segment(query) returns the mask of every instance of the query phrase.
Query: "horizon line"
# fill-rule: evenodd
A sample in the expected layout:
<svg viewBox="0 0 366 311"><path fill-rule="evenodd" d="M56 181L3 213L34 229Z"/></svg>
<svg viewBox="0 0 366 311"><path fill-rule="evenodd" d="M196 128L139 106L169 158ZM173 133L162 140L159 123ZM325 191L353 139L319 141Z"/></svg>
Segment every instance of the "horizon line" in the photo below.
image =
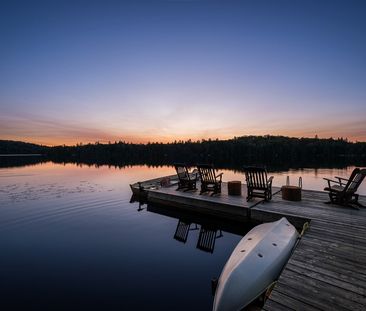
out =
<svg viewBox="0 0 366 311"><path fill-rule="evenodd" d="M318 137L318 135L312 136L301 136L301 137L281 135L280 134L276 135L272 134L267 134L263 135L250 135L234 136L230 138L224 138L212 137L208 138L196 139L195 140L190 138L186 139L176 139L172 141L163 142L163 141L134 142L123 140L124 139L110 141L104 140L99 140L92 142L79 142L72 144L45 144L24 140L0 139L0 140L7 141L26 143L33 144L40 146L53 147L75 147L85 145L93 145L100 144L104 145L120 143L140 145L155 144L164 144L185 143L189 142L194 143L199 143L209 141L227 141L239 138L248 137L279 137L299 139L308 139L331 140L329 139L338 140L343 140L350 143L365 143L366 141L351 140L346 137L332 137L334 136L326 137Z"/></svg>

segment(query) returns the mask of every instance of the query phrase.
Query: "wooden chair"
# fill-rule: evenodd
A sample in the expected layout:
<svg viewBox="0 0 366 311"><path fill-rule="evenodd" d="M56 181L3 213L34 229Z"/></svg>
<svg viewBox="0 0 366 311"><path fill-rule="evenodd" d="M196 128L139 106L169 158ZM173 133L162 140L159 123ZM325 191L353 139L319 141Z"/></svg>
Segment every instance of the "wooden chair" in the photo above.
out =
<svg viewBox="0 0 366 311"><path fill-rule="evenodd" d="M271 200L272 196L272 184L273 176L267 178L267 172L265 168L259 167L244 167L247 186L247 201L254 197L264 198L267 201Z"/></svg>
<svg viewBox="0 0 366 311"><path fill-rule="evenodd" d="M216 239L222 237L223 235L221 230L214 229L201 226L200 232L199 233L199 237L197 243L197 248L206 252L208 252L213 253Z"/></svg>
<svg viewBox="0 0 366 311"><path fill-rule="evenodd" d="M196 184L198 176L196 172L194 171L190 173L188 170L188 168L185 164L177 163L174 166L179 180L178 182L178 186L177 190L185 189L185 191L192 190L196 190Z"/></svg>
<svg viewBox="0 0 366 311"><path fill-rule="evenodd" d="M324 188L325 191L329 192L330 201L325 203L332 203L347 206L351 206L353 204L359 207L363 207L363 205L357 201L359 196L356 192L358 188L364 179L366 175L366 169L355 168L351 174L349 179L342 178L336 176L337 181L326 178L324 178L328 183L328 187Z"/></svg>
<svg viewBox="0 0 366 311"><path fill-rule="evenodd" d="M201 189L200 194L210 191L214 192L210 195L221 193L221 189L222 177L223 173L216 175L214 167L212 165L202 164L197 166L199 174L201 181Z"/></svg>

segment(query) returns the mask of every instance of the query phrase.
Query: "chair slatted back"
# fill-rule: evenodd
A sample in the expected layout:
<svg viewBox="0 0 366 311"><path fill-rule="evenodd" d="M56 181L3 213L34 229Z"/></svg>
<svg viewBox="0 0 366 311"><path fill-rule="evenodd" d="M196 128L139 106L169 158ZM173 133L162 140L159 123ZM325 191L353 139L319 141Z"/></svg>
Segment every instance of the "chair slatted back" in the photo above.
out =
<svg viewBox="0 0 366 311"><path fill-rule="evenodd" d="M364 179L366 174L366 169L363 169L355 168L352 173L345 187L345 191L353 193L355 193L360 185Z"/></svg>
<svg viewBox="0 0 366 311"><path fill-rule="evenodd" d="M197 166L200 176L202 182L211 183L215 183L216 181L216 177L214 168L210 165L203 164Z"/></svg>
<svg viewBox="0 0 366 311"><path fill-rule="evenodd" d="M190 180L190 177L187 166L184 164L177 163L175 164L174 165L175 169L177 173L179 180Z"/></svg>
<svg viewBox="0 0 366 311"><path fill-rule="evenodd" d="M246 180L248 187L253 188L262 189L266 189L267 187L267 172L265 168L255 167L247 167L246 166L245 171Z"/></svg>

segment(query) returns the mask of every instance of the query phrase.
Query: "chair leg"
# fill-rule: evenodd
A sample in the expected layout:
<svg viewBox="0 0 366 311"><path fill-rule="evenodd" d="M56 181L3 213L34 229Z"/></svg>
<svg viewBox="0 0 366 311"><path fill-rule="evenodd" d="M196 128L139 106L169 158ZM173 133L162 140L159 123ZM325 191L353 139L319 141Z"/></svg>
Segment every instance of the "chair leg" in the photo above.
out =
<svg viewBox="0 0 366 311"><path fill-rule="evenodd" d="M212 196L219 193L220 192L218 187L215 185L213 191L214 192L210 195Z"/></svg>
<svg viewBox="0 0 366 311"><path fill-rule="evenodd" d="M251 193L248 192L248 194L246 200L248 203L250 201L252 197Z"/></svg>
<svg viewBox="0 0 366 311"><path fill-rule="evenodd" d="M270 201L271 199L271 192L268 190L266 190L265 193L265 201Z"/></svg>
<svg viewBox="0 0 366 311"><path fill-rule="evenodd" d="M330 192L329 194L330 202L332 203L336 203L340 202L340 198L335 194Z"/></svg>
<svg viewBox="0 0 366 311"><path fill-rule="evenodd" d="M252 192L248 187L247 192L247 196L246 201L249 202L252 197Z"/></svg>
<svg viewBox="0 0 366 311"><path fill-rule="evenodd" d="M207 192L207 186L206 185L202 183L201 186L200 195L204 193L205 192Z"/></svg>
<svg viewBox="0 0 366 311"><path fill-rule="evenodd" d="M326 202L323 203L328 204L335 204L340 205L346 207L350 207L359 210L360 207L366 207L362 205L362 204L358 202L358 194L354 195L353 194L354 198L352 201L352 197L341 195L343 194L334 193L330 192L329 195L330 201Z"/></svg>
<svg viewBox="0 0 366 311"><path fill-rule="evenodd" d="M360 208L361 207L357 206L357 204L355 205L349 204L348 206L353 208L357 210L360 210Z"/></svg>
<svg viewBox="0 0 366 311"><path fill-rule="evenodd" d="M190 183L187 185L187 189L184 190L184 192L190 191L193 190L197 190L196 185L195 183Z"/></svg>
<svg viewBox="0 0 366 311"><path fill-rule="evenodd" d="M326 204L333 204L334 202L333 196L331 192L328 192L329 200L329 201L323 203Z"/></svg>
<svg viewBox="0 0 366 311"><path fill-rule="evenodd" d="M354 204L359 207L364 208L366 207L366 206L365 206L357 201L352 204Z"/></svg>

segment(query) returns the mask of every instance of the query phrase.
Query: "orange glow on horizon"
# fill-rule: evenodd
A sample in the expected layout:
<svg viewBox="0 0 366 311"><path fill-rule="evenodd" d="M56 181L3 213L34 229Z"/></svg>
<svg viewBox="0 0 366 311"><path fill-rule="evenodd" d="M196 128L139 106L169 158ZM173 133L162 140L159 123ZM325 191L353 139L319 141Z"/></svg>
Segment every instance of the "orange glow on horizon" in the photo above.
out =
<svg viewBox="0 0 366 311"><path fill-rule="evenodd" d="M172 143L175 141L186 141L190 140L194 142L211 139L212 140L228 140L235 137L250 136L263 136L267 135L276 136L283 136L299 138L313 138L317 135L318 138L341 138L347 139L352 142L366 142L366 137L348 136L334 133L326 132L323 135L321 132L313 134L311 133L306 133L298 131L295 132L290 130L286 131L268 133L259 131L250 133L228 135L230 134L211 136L213 135L201 136L190 135L177 137L173 136L168 137L162 136L140 137L141 136L123 138L122 135L119 139L112 134L109 140L107 136L102 140L84 139L72 138L74 137L66 138L44 138L40 139L39 137L14 137L10 136L4 137L0 137L1 140L8 140L19 141L36 144L52 147L57 146L74 146L78 144L84 144L82 145L99 143L104 144L112 143L122 141L122 142L138 144L157 143Z"/></svg>

